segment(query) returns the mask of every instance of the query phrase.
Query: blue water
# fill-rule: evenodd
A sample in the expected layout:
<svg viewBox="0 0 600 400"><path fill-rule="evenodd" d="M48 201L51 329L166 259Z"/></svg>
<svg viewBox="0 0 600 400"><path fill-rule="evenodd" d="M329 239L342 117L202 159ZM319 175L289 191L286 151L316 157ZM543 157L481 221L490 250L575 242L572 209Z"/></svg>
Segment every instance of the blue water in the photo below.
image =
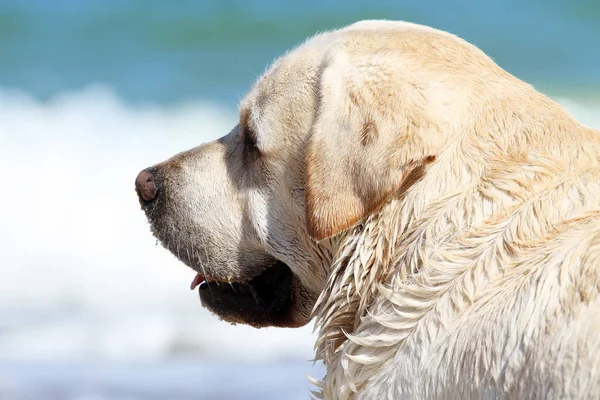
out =
<svg viewBox="0 0 600 400"><path fill-rule="evenodd" d="M79 89L91 82L106 82L128 101L170 103L194 98L205 98L234 104L268 63L283 51L316 32L367 18L403 19L430 25L453 32L478 45L513 74L551 91L596 91L600 86L600 3L594 0L528 0L481 1L413 0L356 1L311 0L288 2L273 0L179 0L175 2L157 0L0 0L0 86L25 89L42 100L68 89Z"/></svg>
<svg viewBox="0 0 600 400"><path fill-rule="evenodd" d="M197 294L186 289L195 274L154 242L131 185L138 171L180 151L226 134L236 121L236 104L272 59L314 33L367 18L404 19L453 32L478 45L506 69L558 99L584 123L600 128L600 3L596 0L429 0L335 1L225 0L0 0L0 167L3 187L0 199L0 400L279 399L307 399L311 386L303 373L322 378L323 370L312 366L314 336L309 326L295 330L261 329L226 325L200 307Z"/></svg>

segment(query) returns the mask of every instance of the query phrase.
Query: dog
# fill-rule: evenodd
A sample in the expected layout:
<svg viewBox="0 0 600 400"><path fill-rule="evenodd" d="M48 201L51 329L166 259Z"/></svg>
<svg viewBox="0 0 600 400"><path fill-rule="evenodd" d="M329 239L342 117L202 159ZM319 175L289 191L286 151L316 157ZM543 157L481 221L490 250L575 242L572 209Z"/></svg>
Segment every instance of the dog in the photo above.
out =
<svg viewBox="0 0 600 400"><path fill-rule="evenodd" d="M255 326L300 327L316 317L316 355L328 366L318 394L327 399L600 398L600 132L577 122L563 107L504 70L476 47L451 34L413 23L369 20L314 36L273 63L239 105L239 123L226 135L140 172L135 187L154 236L169 250L197 273L191 288L198 288L202 304L224 321Z"/></svg>

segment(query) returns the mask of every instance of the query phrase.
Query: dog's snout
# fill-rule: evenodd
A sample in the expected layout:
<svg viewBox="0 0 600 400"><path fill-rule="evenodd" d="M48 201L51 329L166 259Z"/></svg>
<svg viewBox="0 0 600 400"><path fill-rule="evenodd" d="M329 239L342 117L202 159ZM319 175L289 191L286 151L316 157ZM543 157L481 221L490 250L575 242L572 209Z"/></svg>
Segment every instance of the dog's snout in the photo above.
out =
<svg viewBox="0 0 600 400"><path fill-rule="evenodd" d="M155 198L158 191L156 180L153 174L150 170L146 169L139 173L135 181L135 186L138 193L141 198L146 201L151 201Z"/></svg>

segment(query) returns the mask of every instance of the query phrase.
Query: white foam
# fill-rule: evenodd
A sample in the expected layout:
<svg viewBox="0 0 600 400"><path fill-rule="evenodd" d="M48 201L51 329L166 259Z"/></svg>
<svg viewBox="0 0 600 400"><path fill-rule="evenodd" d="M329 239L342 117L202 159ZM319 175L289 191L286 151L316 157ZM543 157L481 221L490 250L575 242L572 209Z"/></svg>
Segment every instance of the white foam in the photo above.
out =
<svg viewBox="0 0 600 400"><path fill-rule="evenodd" d="M563 97L559 97L554 100L559 102L574 116L582 123L588 126L600 129L600 100L596 99L574 100Z"/></svg>
<svg viewBox="0 0 600 400"><path fill-rule="evenodd" d="M312 358L313 339L308 328L298 330L266 329L258 330L243 326L234 327L218 320L201 308L197 293L187 290L194 274L154 241L133 189L133 181L139 171L176 153L226 134L235 125L235 112L213 104L198 102L167 108L156 106L133 107L126 105L106 87L93 86L79 92L63 94L47 103L40 103L22 93L0 91L0 168L2 179L0 208L0 357L7 359L80 358L94 357L114 359L160 358L176 353L214 355L242 359L268 359L282 357Z"/></svg>

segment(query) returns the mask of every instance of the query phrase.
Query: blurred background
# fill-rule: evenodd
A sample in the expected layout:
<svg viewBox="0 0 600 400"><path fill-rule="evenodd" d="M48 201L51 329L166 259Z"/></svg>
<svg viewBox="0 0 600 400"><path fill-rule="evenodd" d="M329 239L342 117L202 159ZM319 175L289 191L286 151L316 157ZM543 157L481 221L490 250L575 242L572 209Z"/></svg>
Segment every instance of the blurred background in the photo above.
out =
<svg viewBox="0 0 600 400"><path fill-rule="evenodd" d="M482 48L506 69L563 103L583 122L600 128L600 3L595 0L460 0L304 1L251 0L0 0L0 307L0 400L198 399L307 399L311 385L303 373L322 378L323 369L309 361L313 356L312 326L296 330L232 327L202 310L197 294L187 289L195 274L155 243L132 188L136 172L173 154L226 134L236 122L236 105L255 79L275 57L313 33L368 18L403 19L454 32Z"/></svg>

